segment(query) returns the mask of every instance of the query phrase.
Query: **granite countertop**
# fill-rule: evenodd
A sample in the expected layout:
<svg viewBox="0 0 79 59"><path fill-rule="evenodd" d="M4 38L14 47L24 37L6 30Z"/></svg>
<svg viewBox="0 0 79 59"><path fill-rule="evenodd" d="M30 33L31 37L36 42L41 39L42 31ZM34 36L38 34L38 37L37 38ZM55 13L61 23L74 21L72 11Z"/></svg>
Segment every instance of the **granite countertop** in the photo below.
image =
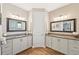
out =
<svg viewBox="0 0 79 59"><path fill-rule="evenodd" d="M49 33L45 35L48 36L61 38L74 40L79 40L79 37L73 36L75 35L71 35L59 34Z"/></svg>

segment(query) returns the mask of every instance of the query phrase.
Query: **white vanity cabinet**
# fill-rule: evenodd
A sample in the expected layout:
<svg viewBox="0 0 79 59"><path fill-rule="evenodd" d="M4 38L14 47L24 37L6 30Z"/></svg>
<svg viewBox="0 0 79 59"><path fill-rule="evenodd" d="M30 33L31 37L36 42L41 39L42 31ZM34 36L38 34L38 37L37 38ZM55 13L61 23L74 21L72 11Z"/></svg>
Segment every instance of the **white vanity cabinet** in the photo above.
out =
<svg viewBox="0 0 79 59"><path fill-rule="evenodd" d="M52 48L52 37L48 36L46 36L46 46L50 48Z"/></svg>
<svg viewBox="0 0 79 59"><path fill-rule="evenodd" d="M2 55L12 55L13 53L12 44L12 40L7 40L7 43L3 45L2 44L2 49L1 52L2 50Z"/></svg>
<svg viewBox="0 0 79 59"><path fill-rule="evenodd" d="M69 44L68 48L69 50L68 51L70 55L79 55L79 41L77 40L69 40Z"/></svg>

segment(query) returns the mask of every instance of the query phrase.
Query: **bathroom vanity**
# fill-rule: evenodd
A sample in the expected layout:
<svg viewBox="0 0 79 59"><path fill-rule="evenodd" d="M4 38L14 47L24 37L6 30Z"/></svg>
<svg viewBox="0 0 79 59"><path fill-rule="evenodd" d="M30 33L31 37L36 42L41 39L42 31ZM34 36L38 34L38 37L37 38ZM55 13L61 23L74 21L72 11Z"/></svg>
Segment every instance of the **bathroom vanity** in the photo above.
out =
<svg viewBox="0 0 79 59"><path fill-rule="evenodd" d="M2 48L1 52L2 50L2 55L14 55L20 53L20 52L29 48L32 47L32 43L31 45L32 41L32 36L27 34L26 36L25 33L23 34L19 34L15 35L17 34L11 35L7 35L6 38L6 44L4 44L3 43Z"/></svg>
<svg viewBox="0 0 79 59"><path fill-rule="evenodd" d="M61 35L63 36L59 35L49 34L47 35L46 36L46 46L50 48L55 50L64 54L71 55L79 55L79 38L76 38L72 36L65 36Z"/></svg>

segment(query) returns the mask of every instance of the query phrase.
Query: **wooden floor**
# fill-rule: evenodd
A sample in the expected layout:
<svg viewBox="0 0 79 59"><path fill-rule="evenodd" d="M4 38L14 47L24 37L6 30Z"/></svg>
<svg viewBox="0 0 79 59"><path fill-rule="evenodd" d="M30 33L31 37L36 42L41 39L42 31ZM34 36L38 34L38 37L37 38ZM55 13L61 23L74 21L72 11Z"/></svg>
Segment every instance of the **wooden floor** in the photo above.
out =
<svg viewBox="0 0 79 59"><path fill-rule="evenodd" d="M63 55L63 54L56 51L52 49L48 48L30 48L22 52L17 54L18 55Z"/></svg>

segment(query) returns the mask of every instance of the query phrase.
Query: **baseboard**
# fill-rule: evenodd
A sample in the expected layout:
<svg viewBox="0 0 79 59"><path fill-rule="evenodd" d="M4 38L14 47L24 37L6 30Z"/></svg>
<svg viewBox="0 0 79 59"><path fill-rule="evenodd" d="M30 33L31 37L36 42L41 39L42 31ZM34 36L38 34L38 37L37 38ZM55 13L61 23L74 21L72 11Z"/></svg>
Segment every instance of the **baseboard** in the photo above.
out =
<svg viewBox="0 0 79 59"><path fill-rule="evenodd" d="M46 46L42 47L38 47L32 46L32 48L46 48Z"/></svg>

